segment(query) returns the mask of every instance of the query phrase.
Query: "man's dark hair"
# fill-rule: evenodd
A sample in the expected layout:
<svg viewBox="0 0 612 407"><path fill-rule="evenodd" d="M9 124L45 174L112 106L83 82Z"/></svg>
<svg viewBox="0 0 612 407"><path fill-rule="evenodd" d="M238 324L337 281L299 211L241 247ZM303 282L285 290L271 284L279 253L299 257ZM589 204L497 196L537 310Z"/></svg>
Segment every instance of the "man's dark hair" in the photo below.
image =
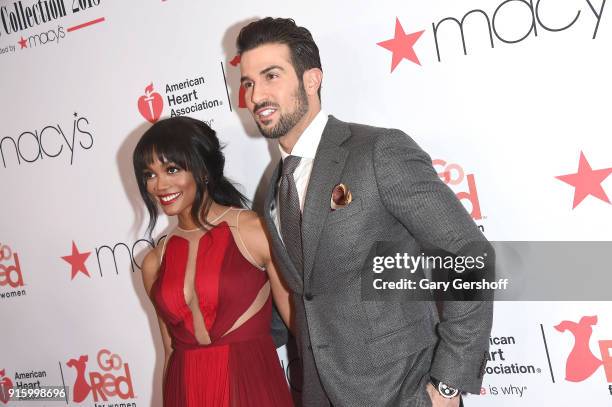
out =
<svg viewBox="0 0 612 407"><path fill-rule="evenodd" d="M294 19L277 18L267 17L260 20L252 22L241 29L236 41L237 48L240 55L245 52L265 44L275 43L284 44L288 46L290 50L291 62L301 84L303 80L303 74L307 69L317 68L322 70L318 47L314 41L311 34L308 29L296 25ZM318 93L320 100L320 87Z"/></svg>

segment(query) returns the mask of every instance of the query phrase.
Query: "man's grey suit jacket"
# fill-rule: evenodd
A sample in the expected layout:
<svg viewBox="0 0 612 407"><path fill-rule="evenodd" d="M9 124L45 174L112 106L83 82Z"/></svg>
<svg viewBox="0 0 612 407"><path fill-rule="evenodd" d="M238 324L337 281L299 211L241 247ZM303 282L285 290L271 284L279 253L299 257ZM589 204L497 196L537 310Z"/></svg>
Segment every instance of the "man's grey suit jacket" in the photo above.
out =
<svg viewBox="0 0 612 407"><path fill-rule="evenodd" d="M454 194L439 178L432 166L430 157L409 137L401 131L342 122L330 115L317 151L304 203L302 226L304 271L300 273L289 258L270 213L275 200L279 171L277 167L272 178L264 208L266 224L271 236L273 253L280 271L292 293L298 347L303 366L302 407L325 407L332 403L334 407L427 406L431 403L424 389L430 375L464 391L479 393L492 321L492 302L446 302L439 317L434 301L361 301L361 267L371 257L373 244L380 241L398 241L406 252L417 254L421 245L432 245L459 256L471 243L489 244ZM352 191L353 200L348 206L332 211L330 204L332 189L341 182Z"/></svg>

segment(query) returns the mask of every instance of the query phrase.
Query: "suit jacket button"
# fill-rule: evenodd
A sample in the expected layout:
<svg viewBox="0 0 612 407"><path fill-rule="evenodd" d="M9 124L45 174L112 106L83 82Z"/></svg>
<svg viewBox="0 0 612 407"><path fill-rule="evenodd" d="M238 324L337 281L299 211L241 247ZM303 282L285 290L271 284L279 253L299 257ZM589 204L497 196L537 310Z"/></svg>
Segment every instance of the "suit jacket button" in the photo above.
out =
<svg viewBox="0 0 612 407"><path fill-rule="evenodd" d="M308 292L306 293L305 293L304 297L306 301L310 301L314 298L313 297L312 293Z"/></svg>

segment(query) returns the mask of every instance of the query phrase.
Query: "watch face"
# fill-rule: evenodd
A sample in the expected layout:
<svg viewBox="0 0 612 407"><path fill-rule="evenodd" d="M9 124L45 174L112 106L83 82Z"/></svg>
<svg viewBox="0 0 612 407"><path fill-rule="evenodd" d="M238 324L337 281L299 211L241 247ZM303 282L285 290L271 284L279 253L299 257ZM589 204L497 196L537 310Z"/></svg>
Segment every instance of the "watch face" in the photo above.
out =
<svg viewBox="0 0 612 407"><path fill-rule="evenodd" d="M439 382L438 386L438 390L441 395L446 398L452 398L456 396L459 392L458 389L453 388L445 384L446 383Z"/></svg>

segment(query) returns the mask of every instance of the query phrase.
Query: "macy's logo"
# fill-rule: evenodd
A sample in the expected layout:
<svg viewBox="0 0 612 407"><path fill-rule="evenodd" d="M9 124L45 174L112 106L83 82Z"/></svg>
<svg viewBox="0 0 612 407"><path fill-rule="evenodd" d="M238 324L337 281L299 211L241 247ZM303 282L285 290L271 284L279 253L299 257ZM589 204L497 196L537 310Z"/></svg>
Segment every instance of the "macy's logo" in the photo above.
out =
<svg viewBox="0 0 612 407"><path fill-rule="evenodd" d="M154 92L153 83L150 83L145 89L145 93L138 100L138 108L141 115L149 122L154 123L159 119L163 110L163 100L160 94L156 92Z"/></svg>
<svg viewBox="0 0 612 407"><path fill-rule="evenodd" d="M88 355L83 355L76 359L71 359L65 364L69 367L74 367L78 373L73 388L73 401L78 403L84 401L91 391L95 402L101 401L108 401L108 397L118 397L124 400L134 398L133 388L130 370L128 364L123 362L120 356L112 353L106 349L101 349L97 355L97 363L101 372L91 370L86 375L86 367L88 360Z"/></svg>
<svg viewBox="0 0 612 407"><path fill-rule="evenodd" d="M10 398L9 392L13 388L13 384L10 378L8 377L4 377L5 373L5 369L1 369L3 370L0 370L0 402L7 404Z"/></svg>
<svg viewBox="0 0 612 407"><path fill-rule="evenodd" d="M585 380L592 376L599 367L603 365L606 378L608 383L612 383L612 340L598 340L601 356L601 360L594 355L591 350L589 344L593 331L592 326L597 324L597 316L583 316L578 323L571 321L563 321L554 328L561 332L568 330L574 335L574 345L567 359L566 366L566 380L573 382L580 382Z"/></svg>
<svg viewBox="0 0 612 407"><path fill-rule="evenodd" d="M456 186L462 183L465 178L467 182L468 191L464 191L456 192L456 196L462 203L469 202L471 206L471 215L474 220L479 220L483 219L481 211L480 205L474 174L465 175L463 168L459 164L449 163L441 159L436 159L432 161L433 166L436 170L441 169L437 174L444 183L450 186Z"/></svg>
<svg viewBox="0 0 612 407"><path fill-rule="evenodd" d="M602 0L598 5L590 0L585 0L582 6L573 14L566 15L561 2L551 2L540 8L541 0L504 0L493 10L473 9L468 11L461 17L449 16L432 23L432 30L436 54L438 62L442 62L441 42L446 42L448 47L456 48L458 44L464 55L468 55L470 47L467 46L466 33L469 33L472 42L475 36L480 37L480 43L490 43L490 48L495 48L496 43L516 44L532 37L536 38L545 32L556 33L568 30L580 20L578 25L583 24L591 25L593 29L592 40L596 39L604 11L606 0ZM426 30L421 30L406 34L398 18L396 18L394 38L376 44L392 53L391 73L397 67L402 60L406 59L418 65L421 63L414 49L415 44ZM511 25L500 21L507 20L509 15L513 16ZM551 25L551 21L562 21L561 25Z"/></svg>

